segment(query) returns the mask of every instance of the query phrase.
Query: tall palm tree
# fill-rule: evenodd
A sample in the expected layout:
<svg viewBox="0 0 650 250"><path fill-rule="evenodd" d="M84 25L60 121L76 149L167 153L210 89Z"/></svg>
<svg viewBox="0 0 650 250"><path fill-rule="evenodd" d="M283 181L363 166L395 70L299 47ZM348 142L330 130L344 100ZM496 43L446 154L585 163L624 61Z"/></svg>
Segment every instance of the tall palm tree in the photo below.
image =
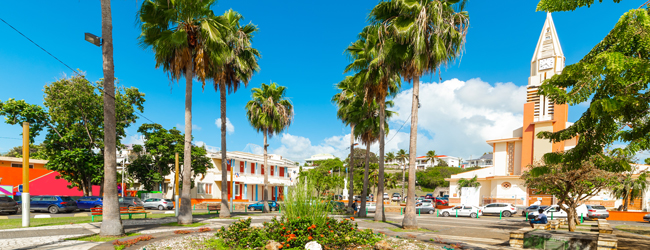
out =
<svg viewBox="0 0 650 250"><path fill-rule="evenodd" d="M264 166L266 169L264 176L263 201L264 205L263 212L269 212L269 206L267 201L269 196L269 187L268 178L270 170L267 161L267 138L280 133L289 127L292 121L294 112L291 102L285 97L286 91L286 87L280 86L275 83L268 85L262 83L261 88L252 88L252 100L247 103L245 107L246 111L246 116L251 124L258 132L262 131L264 135Z"/></svg>
<svg viewBox="0 0 650 250"><path fill-rule="evenodd" d="M386 70L389 69L380 64L381 50L381 40L378 35L380 30L379 25L365 27L359 35L359 39L349 46L346 51L352 61L346 68L345 72L356 71L355 78L359 79L359 83L363 86L365 103L374 100L379 104L379 134L383 136L379 136L379 166L378 172L379 184L377 189L378 195L378 201L383 199L384 185L383 181L384 177L384 153L385 137L386 97L395 95L401 86L401 81L399 76L395 70ZM375 213L375 221L385 221L385 214L383 210L383 202L377 202L377 213Z"/></svg>
<svg viewBox="0 0 650 250"><path fill-rule="evenodd" d="M209 76L213 78L215 91L220 92L221 130L221 172L222 176L221 189L221 208L220 217L225 218L230 217L230 212L228 202L224 197L228 197L227 165L226 126L227 117L226 114L226 92L231 93L236 92L242 83L247 86L254 73L260 70L257 61L260 56L259 51L252 47L253 34L258 31L257 27L251 23L244 25L239 23L244 19L242 15L232 10L227 11L221 16L217 17L220 32L222 37L222 43L211 43L208 51L210 63ZM265 157L265 165L267 174L270 167L266 163L266 154ZM264 200L266 204L267 197L265 196ZM265 153L267 146L265 141Z"/></svg>
<svg viewBox="0 0 650 250"><path fill-rule="evenodd" d="M178 224L192 224L191 202L190 198L192 131L192 81L195 76L205 84L206 72L209 68L207 48L209 43L221 43L221 36L215 15L210 8L215 4L216 0L195 1L191 0L144 0L138 13L140 25L142 31L139 38L141 46L145 48L152 48L155 56L156 67L162 67L168 74L171 79L178 81L183 75L186 81L185 98L185 132L184 151L183 174L180 210L178 218Z"/></svg>
<svg viewBox="0 0 650 250"><path fill-rule="evenodd" d="M370 18L373 24L381 25L384 36L381 37L396 43L385 43L384 54L381 59L386 63L382 64L389 70L393 69L399 71L401 76L407 81L413 81L413 91L411 115L410 148L409 166L415 166L417 149L416 147L419 100L419 78L424 75L439 72L440 67L453 62L462 52L469 24L469 18L467 13L464 9L467 0L386 0L381 2L371 11ZM403 228L408 229L417 228L416 212L414 199L408 199L405 214L402 224ZM413 197L415 193L415 168L410 168L408 196Z"/></svg>
<svg viewBox="0 0 650 250"><path fill-rule="evenodd" d="M428 162L431 162L431 166L434 166L435 164L435 162L438 156L435 151L436 150L431 150L426 153L426 156L425 156Z"/></svg>
<svg viewBox="0 0 650 250"><path fill-rule="evenodd" d="M462 188L467 187L477 188L481 186L481 185L479 181L478 183L477 176L476 174L473 178L469 179L460 178L458 181L457 185L457 191L459 194L459 196L462 196Z"/></svg>
<svg viewBox="0 0 650 250"><path fill-rule="evenodd" d="M406 164L409 155L407 151L403 149L401 149L397 152L396 157L396 158L400 164L400 166L402 170L402 180L401 187L402 185L401 197L404 197L404 190L406 185L405 182L405 176Z"/></svg>
<svg viewBox="0 0 650 250"><path fill-rule="evenodd" d="M396 158L394 153L392 152L387 152L385 158L385 162L388 163L395 161Z"/></svg>
<svg viewBox="0 0 650 250"><path fill-rule="evenodd" d="M341 92L334 95L331 101L336 104L338 108L337 115L338 119L342 120L345 124L350 126L351 130L350 143L350 152L348 168L349 168L348 177L348 186L353 187L354 166L354 136L355 124L350 120L349 113L350 104L354 99L359 91L358 82L351 76L347 76L344 80L337 84L337 87ZM351 206L354 201L352 197L354 193L353 188L348 190L348 206Z"/></svg>
<svg viewBox="0 0 650 250"><path fill-rule="evenodd" d="M103 189L104 205L103 215L104 221L101 226L100 233L103 236L114 236L123 235L124 231L120 215L117 189L116 136L115 97L114 80L113 45L112 36L112 18L110 0L101 0L102 26L102 35L103 39L102 50L103 58L104 90L106 94L104 96L104 160L104 185Z"/></svg>

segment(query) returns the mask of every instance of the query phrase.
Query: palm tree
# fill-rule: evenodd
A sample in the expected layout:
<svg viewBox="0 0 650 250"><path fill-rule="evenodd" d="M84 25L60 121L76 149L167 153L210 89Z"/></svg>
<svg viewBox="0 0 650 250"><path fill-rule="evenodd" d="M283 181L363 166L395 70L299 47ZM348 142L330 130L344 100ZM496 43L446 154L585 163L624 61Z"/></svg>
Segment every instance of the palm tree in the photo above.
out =
<svg viewBox="0 0 650 250"><path fill-rule="evenodd" d="M431 150L427 152L425 158L426 156L427 161L429 161L431 162L431 166L434 166L435 164L435 162L438 156L435 151L436 150Z"/></svg>
<svg viewBox="0 0 650 250"><path fill-rule="evenodd" d="M381 59L388 70L398 70L405 81L413 81L413 91L411 115L410 148L409 166L415 166L417 149L416 147L419 100L419 81L420 77L427 74L439 72L440 67L451 63L461 54L469 25L469 18L464 9L467 0L442 1L438 0L392 0L380 2L372 11L370 17L373 24L382 26L382 38L395 43L385 42ZM403 228L408 229L417 228L415 205L415 199L408 199L405 214L402 224ZM415 193L415 168L410 168L408 196L413 197Z"/></svg>
<svg viewBox="0 0 650 250"><path fill-rule="evenodd" d="M386 96L395 96L401 85L401 81L399 76L395 70L391 71L379 63L381 54L381 46L379 36L380 26L367 26L359 35L359 39L348 47L345 51L353 61L346 67L346 72L356 71L355 78L359 79L359 83L363 86L365 103L374 100L379 104L379 134L383 136L379 136L379 168L378 173L379 183L377 192L379 197L383 197L384 185L383 181L384 177L384 165L385 125ZM385 221L385 214L383 211L383 202L378 202L377 211L382 211L375 213L375 221Z"/></svg>
<svg viewBox="0 0 650 250"><path fill-rule="evenodd" d="M458 181L457 192L459 193L459 197L462 196L462 188L467 187L477 188L481 186L480 182L477 181L477 176L476 174L473 178L469 179L460 178Z"/></svg>
<svg viewBox="0 0 650 250"><path fill-rule="evenodd" d="M185 130L183 175L181 196L180 213L178 217L178 224L192 224L191 202L190 200L191 172L192 110L192 80L195 76L204 83L209 60L207 50L208 43L219 43L221 39L215 15L210 8L215 4L216 0L197 1L191 0L145 0L138 13L140 25L142 31L139 38L141 46L145 48L151 47L155 54L156 67L162 67L172 80L180 80L181 76L185 76L186 85L185 96Z"/></svg>
<svg viewBox="0 0 650 250"><path fill-rule="evenodd" d="M270 170L267 161L267 138L280 133L289 127L293 118L293 107L289 100L285 97L286 91L286 87L280 86L275 83L268 85L262 83L261 88L252 88L252 100L246 104L246 116L251 124L258 132L262 131L264 135L264 166L266 169L264 176L263 200L264 204L263 212L269 212L269 206L267 201L269 196L269 187L268 178Z"/></svg>
<svg viewBox="0 0 650 250"><path fill-rule="evenodd" d="M220 218L226 218L230 216L228 200L223 197L228 197L227 190L228 190L227 171L226 123L227 119L226 112L226 92L231 93L236 92L242 83L247 86L254 73L260 70L257 61L260 56L259 51L252 47L253 34L258 31L257 27L251 23L244 25L239 24L243 19L242 15L230 9L217 19L223 43L211 43L209 54L210 62L209 75L213 78L215 91L220 92L221 130L221 172L222 176L221 189L221 207ZM266 153L265 155L265 166L268 174L270 168L266 162ZM266 201L267 197L265 195L265 209L269 207ZM269 131L268 128L259 128L260 130ZM267 146L265 141L265 153ZM261 126L267 124L263 122ZM269 184L265 182L265 187Z"/></svg>
<svg viewBox="0 0 650 250"><path fill-rule="evenodd" d="M385 159L386 163L388 163L393 162L396 158L394 153L393 152L389 152L387 153L386 154Z"/></svg>
<svg viewBox="0 0 650 250"><path fill-rule="evenodd" d="M116 135L115 101L113 52L112 29L112 18L110 0L101 0L102 24L102 31L103 43L102 47L103 59L104 87L105 94L103 98L104 100L104 159L104 190L103 195L105 203L103 213L104 221L101 226L100 233L103 236L116 236L123 235L124 231L120 215L117 188Z"/></svg>
<svg viewBox="0 0 650 250"><path fill-rule="evenodd" d="M402 181L401 186L402 184L402 190L401 197L404 197L405 180L405 172L406 166L405 164L408 158L408 153L406 150L402 149L400 149L397 153L396 158L400 164L400 165L402 169Z"/></svg>
<svg viewBox="0 0 650 250"><path fill-rule="evenodd" d="M336 104L338 108L337 115L338 119L342 120L345 124L350 126L351 130L350 143L350 152L348 168L349 168L348 177L348 186L353 187L354 165L354 136L355 124L350 120L348 107L349 109L351 107L350 103L354 100L359 89L358 84L352 76L347 76L344 80L337 84L337 87L341 92L334 95L331 101ZM354 192L352 188L350 188L348 192L348 206L352 206L353 199L352 199Z"/></svg>

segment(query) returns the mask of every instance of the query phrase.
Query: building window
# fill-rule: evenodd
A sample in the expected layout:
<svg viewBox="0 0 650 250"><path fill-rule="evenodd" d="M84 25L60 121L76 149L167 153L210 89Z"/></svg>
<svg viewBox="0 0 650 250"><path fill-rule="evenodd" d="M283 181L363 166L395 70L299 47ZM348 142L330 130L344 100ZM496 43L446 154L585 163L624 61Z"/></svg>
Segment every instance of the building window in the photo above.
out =
<svg viewBox="0 0 650 250"><path fill-rule="evenodd" d="M511 183L507 182L504 182L501 184L502 188L507 189L509 189L511 187Z"/></svg>
<svg viewBox="0 0 650 250"><path fill-rule="evenodd" d="M211 194L212 186L212 184L208 183L198 183L197 188L198 188L197 193L200 194Z"/></svg>
<svg viewBox="0 0 650 250"><path fill-rule="evenodd" d="M23 166L23 164L21 163L13 163L12 162L11 167L20 168L24 167ZM34 165L33 164L29 164L29 168L32 169L34 168Z"/></svg>

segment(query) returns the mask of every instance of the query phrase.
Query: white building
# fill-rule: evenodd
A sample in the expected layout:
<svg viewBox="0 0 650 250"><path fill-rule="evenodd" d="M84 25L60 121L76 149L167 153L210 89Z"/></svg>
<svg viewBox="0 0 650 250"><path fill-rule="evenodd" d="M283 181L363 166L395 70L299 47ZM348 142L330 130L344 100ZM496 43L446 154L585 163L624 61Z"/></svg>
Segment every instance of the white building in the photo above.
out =
<svg viewBox="0 0 650 250"><path fill-rule="evenodd" d="M463 168L479 166L477 167L489 167L493 165L493 153L488 153L490 154L485 154L479 158L467 160L467 161L468 162L464 163Z"/></svg>
<svg viewBox="0 0 650 250"><path fill-rule="evenodd" d="M443 161L450 167L459 167L460 165L460 159L457 157L450 156L444 155L438 155L434 161L429 160L426 156L421 156L416 158L416 169L419 170L424 170L424 169L438 165L441 161Z"/></svg>
<svg viewBox="0 0 650 250"><path fill-rule="evenodd" d="M310 158L306 159L305 160L305 165L310 166L314 164L314 162L319 161L331 159L335 159L336 157L331 154L315 154L317 155L312 155Z"/></svg>
<svg viewBox="0 0 650 250"><path fill-rule="evenodd" d="M222 178L221 163L222 161L220 152L209 152L207 156L210 158L214 168L208 169L206 176L198 176L195 180L195 186L191 191L192 203L211 202L220 202L222 198L231 198L229 190L233 189L234 200L243 202L254 201L259 201L263 199L263 185L265 169L263 164L264 160L263 155L260 155L236 151L234 152L227 152L227 175L228 197L221 197L221 188ZM270 166L269 181L272 190L269 199L274 200L283 200L286 191L286 187L293 184L297 173L295 162L284 158L279 155L270 154L267 161ZM166 198L173 199L174 174L165 177Z"/></svg>

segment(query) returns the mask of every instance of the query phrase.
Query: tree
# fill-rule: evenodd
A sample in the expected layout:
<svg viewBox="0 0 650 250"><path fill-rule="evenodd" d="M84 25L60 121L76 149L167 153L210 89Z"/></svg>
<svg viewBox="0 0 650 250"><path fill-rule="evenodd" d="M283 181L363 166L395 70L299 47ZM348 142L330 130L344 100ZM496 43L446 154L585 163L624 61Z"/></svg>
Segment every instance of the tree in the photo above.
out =
<svg viewBox="0 0 650 250"><path fill-rule="evenodd" d="M427 152L425 158L426 156L427 161L430 161L432 166L436 165L436 160L438 156L435 151L436 150L431 150Z"/></svg>
<svg viewBox="0 0 650 250"><path fill-rule="evenodd" d="M75 76L68 78L63 78L44 86L44 102L43 106L27 103L23 100L10 99L5 102L0 102L0 116L6 116L6 123L12 125L30 122L30 142L45 129L44 152L48 161L46 168L61 173L57 178L62 178L71 183L70 188L75 187L82 191L85 195L92 196L92 185L102 184L104 173L104 166L102 162L104 150L104 129L103 82L99 81L94 84L90 82L82 76ZM121 145L120 140L126 136L126 129L137 120L136 110L143 112L144 94L139 92L137 88L117 88L114 95L116 103L116 119L120 121L116 128L116 142Z"/></svg>
<svg viewBox="0 0 650 250"><path fill-rule="evenodd" d="M579 140L577 145L565 153L556 153L547 164L562 162L568 168L579 168L594 155L609 157L604 152L606 147L614 143L626 145L613 151L627 155L633 155L640 151L650 149L650 143L648 129L650 125L649 95L650 71L650 39L647 28L650 23L650 8L640 8L631 10L623 14L612 30L586 55L579 62L565 67L561 73L544 82L540 87L539 94L547 96L553 103L575 105L591 100L589 107L574 124L563 130L554 133L548 132L538 133L538 138L548 139L552 142L559 142L578 136ZM569 1L541 0L537 7L537 11L572 11L580 7L592 5L593 0L573 0ZM629 169L619 169L614 172L629 171Z"/></svg>
<svg viewBox="0 0 650 250"><path fill-rule="evenodd" d="M42 144L30 144L29 148L30 154L29 152L29 157L30 159L34 159L47 160L47 154L45 151L45 146ZM14 147L4 154L0 155L1 156L9 157L22 158L22 146L18 146Z"/></svg>
<svg viewBox="0 0 650 250"><path fill-rule="evenodd" d="M480 182L478 182L477 177L477 175L476 174L473 178L469 179L460 178L457 183L457 191L459 194L459 196L462 196L462 188L467 188L465 187L473 188L477 188L481 186Z"/></svg>
<svg viewBox="0 0 650 250"><path fill-rule="evenodd" d="M195 76L205 84L210 61L209 57L208 44L221 42L221 36L215 15L210 8L216 4L216 0L197 1L191 0L144 0L138 14L140 27L142 31L139 38L142 48L152 48L156 63L156 68L161 67L167 72L170 79L174 81L179 81L183 75L186 81L185 98L185 128L184 151L184 166L191 166L192 115L192 81ZM178 218L178 224L192 224L190 189L183 188L181 196L180 212ZM184 171L182 183L186 187L190 186L190 175L191 167L187 167Z"/></svg>
<svg viewBox="0 0 650 250"><path fill-rule="evenodd" d="M307 181L313 185L317 192L318 196L325 194L326 191L333 190L342 187L344 183L343 177L335 175L329 172L331 169L326 166L318 166L314 168L306 171L302 171L299 176L300 181Z"/></svg>
<svg viewBox="0 0 650 250"><path fill-rule="evenodd" d="M355 147L354 138L354 131L355 125L349 117L350 112L348 109L352 108L351 103L356 98L359 91L359 85L355 78L351 76L347 76L344 80L337 84L337 87L341 92L334 95L331 101L337 105L337 118L343 121L345 124L350 126L351 130L350 143L349 165L350 170L348 173L348 186L353 187L354 185L354 174L353 167L357 166L354 162L354 145ZM348 192L348 206L351 206L354 201L351 197L353 197L354 191L351 187Z"/></svg>
<svg viewBox="0 0 650 250"><path fill-rule="evenodd" d="M223 43L216 43L211 46L211 51L209 52L211 65L209 73L214 80L214 85L215 91L220 92L221 124L221 154L222 158L221 167L222 178L221 197L227 197L228 188L226 158L226 123L227 119L226 112L226 90L230 93L236 92L242 82L246 87L254 73L260 70L257 61L261 54L255 49L251 47L254 33L258 31L257 27L251 23L244 25L239 24L243 19L242 15L232 10L228 10L221 16L217 19L220 26L221 33L223 37ZM255 126L272 126L273 121L258 121L259 124L250 123L259 131L266 133L278 128L260 127ZM222 210L219 216L223 218L231 217L227 199L221 198ZM267 180L270 167L267 163L266 151L267 145L265 136L264 146L265 150L264 165L266 168L265 180ZM264 211L268 212L267 196L268 182L265 181L264 196ZM276 114L273 116L278 117L285 114ZM270 103L266 105L272 105L277 103ZM272 108L272 106L266 106L265 108Z"/></svg>
<svg viewBox="0 0 650 250"><path fill-rule="evenodd" d="M402 191L401 196L404 197L404 189L406 185L405 181L406 163L409 155L407 151L403 149L401 149L397 152L396 157L396 158L400 164L402 171L402 181L401 185L402 187Z"/></svg>
<svg viewBox="0 0 650 250"><path fill-rule="evenodd" d="M639 171L638 167L632 166L631 170L621 173L621 180L609 189L612 195L613 196L622 199L624 203L618 207L617 211L627 211L628 207L629 201L642 197L647 188L649 183L647 179L648 172L644 170L645 171ZM639 176L635 178L633 175L635 175L638 174Z"/></svg>
<svg viewBox="0 0 650 250"><path fill-rule="evenodd" d="M386 35L381 37L385 40L381 65L389 70L399 71L402 78L407 81L413 81L413 93L411 113L411 129L410 133L409 182L408 196L412 198L415 194L415 165L417 150L416 146L419 99L419 78L426 74L439 72L440 66L450 64L461 54L469 25L469 18L464 8L467 1L463 0L446 1L436 0L421 0L415 1L397 0L381 1L371 12L370 17L373 24L380 25L382 30ZM407 200L405 215L401 226L406 229L412 229L417 228L416 212L414 198Z"/></svg>
<svg viewBox="0 0 650 250"><path fill-rule="evenodd" d="M394 153L392 152L388 152L387 154L386 152L385 161L387 163L392 162L396 160L396 157Z"/></svg>
<svg viewBox="0 0 650 250"><path fill-rule="evenodd" d="M286 97L286 87L277 85L275 82L270 85L262 83L261 88L252 88L252 100L247 103L245 108L247 117L252 126L259 132L263 132L264 136L264 165L267 169L264 176L264 205L263 212L268 212L269 209L267 201L269 193L268 178L270 168L267 162L267 146L268 148L267 138L280 133L288 128L292 121L294 113L292 104Z"/></svg>
<svg viewBox="0 0 650 250"><path fill-rule="evenodd" d="M574 231L578 220L576 212L577 207L601 191L609 189L615 186L622 175L599 168L596 166L609 165L624 165L629 164L623 160L611 160L611 158L602 158L598 156L592 156L589 160L583 163L581 167L577 168L571 168L564 164L552 164L536 163L530 170L523 173L521 177L525 182L526 187L537 190L543 193L554 195L557 201L557 205L566 210L568 215L569 231ZM544 162L554 162L547 160L554 155L546 154L544 157Z"/></svg>
<svg viewBox="0 0 650 250"><path fill-rule="evenodd" d="M465 169L454 167L441 167L437 166L435 167L426 169L425 171L420 171L416 172L416 177L417 181L420 186L432 189L436 189L438 187L449 187L450 185L449 181L444 180L451 177L451 175L459 174L460 173L474 170L479 168L465 168Z"/></svg>

